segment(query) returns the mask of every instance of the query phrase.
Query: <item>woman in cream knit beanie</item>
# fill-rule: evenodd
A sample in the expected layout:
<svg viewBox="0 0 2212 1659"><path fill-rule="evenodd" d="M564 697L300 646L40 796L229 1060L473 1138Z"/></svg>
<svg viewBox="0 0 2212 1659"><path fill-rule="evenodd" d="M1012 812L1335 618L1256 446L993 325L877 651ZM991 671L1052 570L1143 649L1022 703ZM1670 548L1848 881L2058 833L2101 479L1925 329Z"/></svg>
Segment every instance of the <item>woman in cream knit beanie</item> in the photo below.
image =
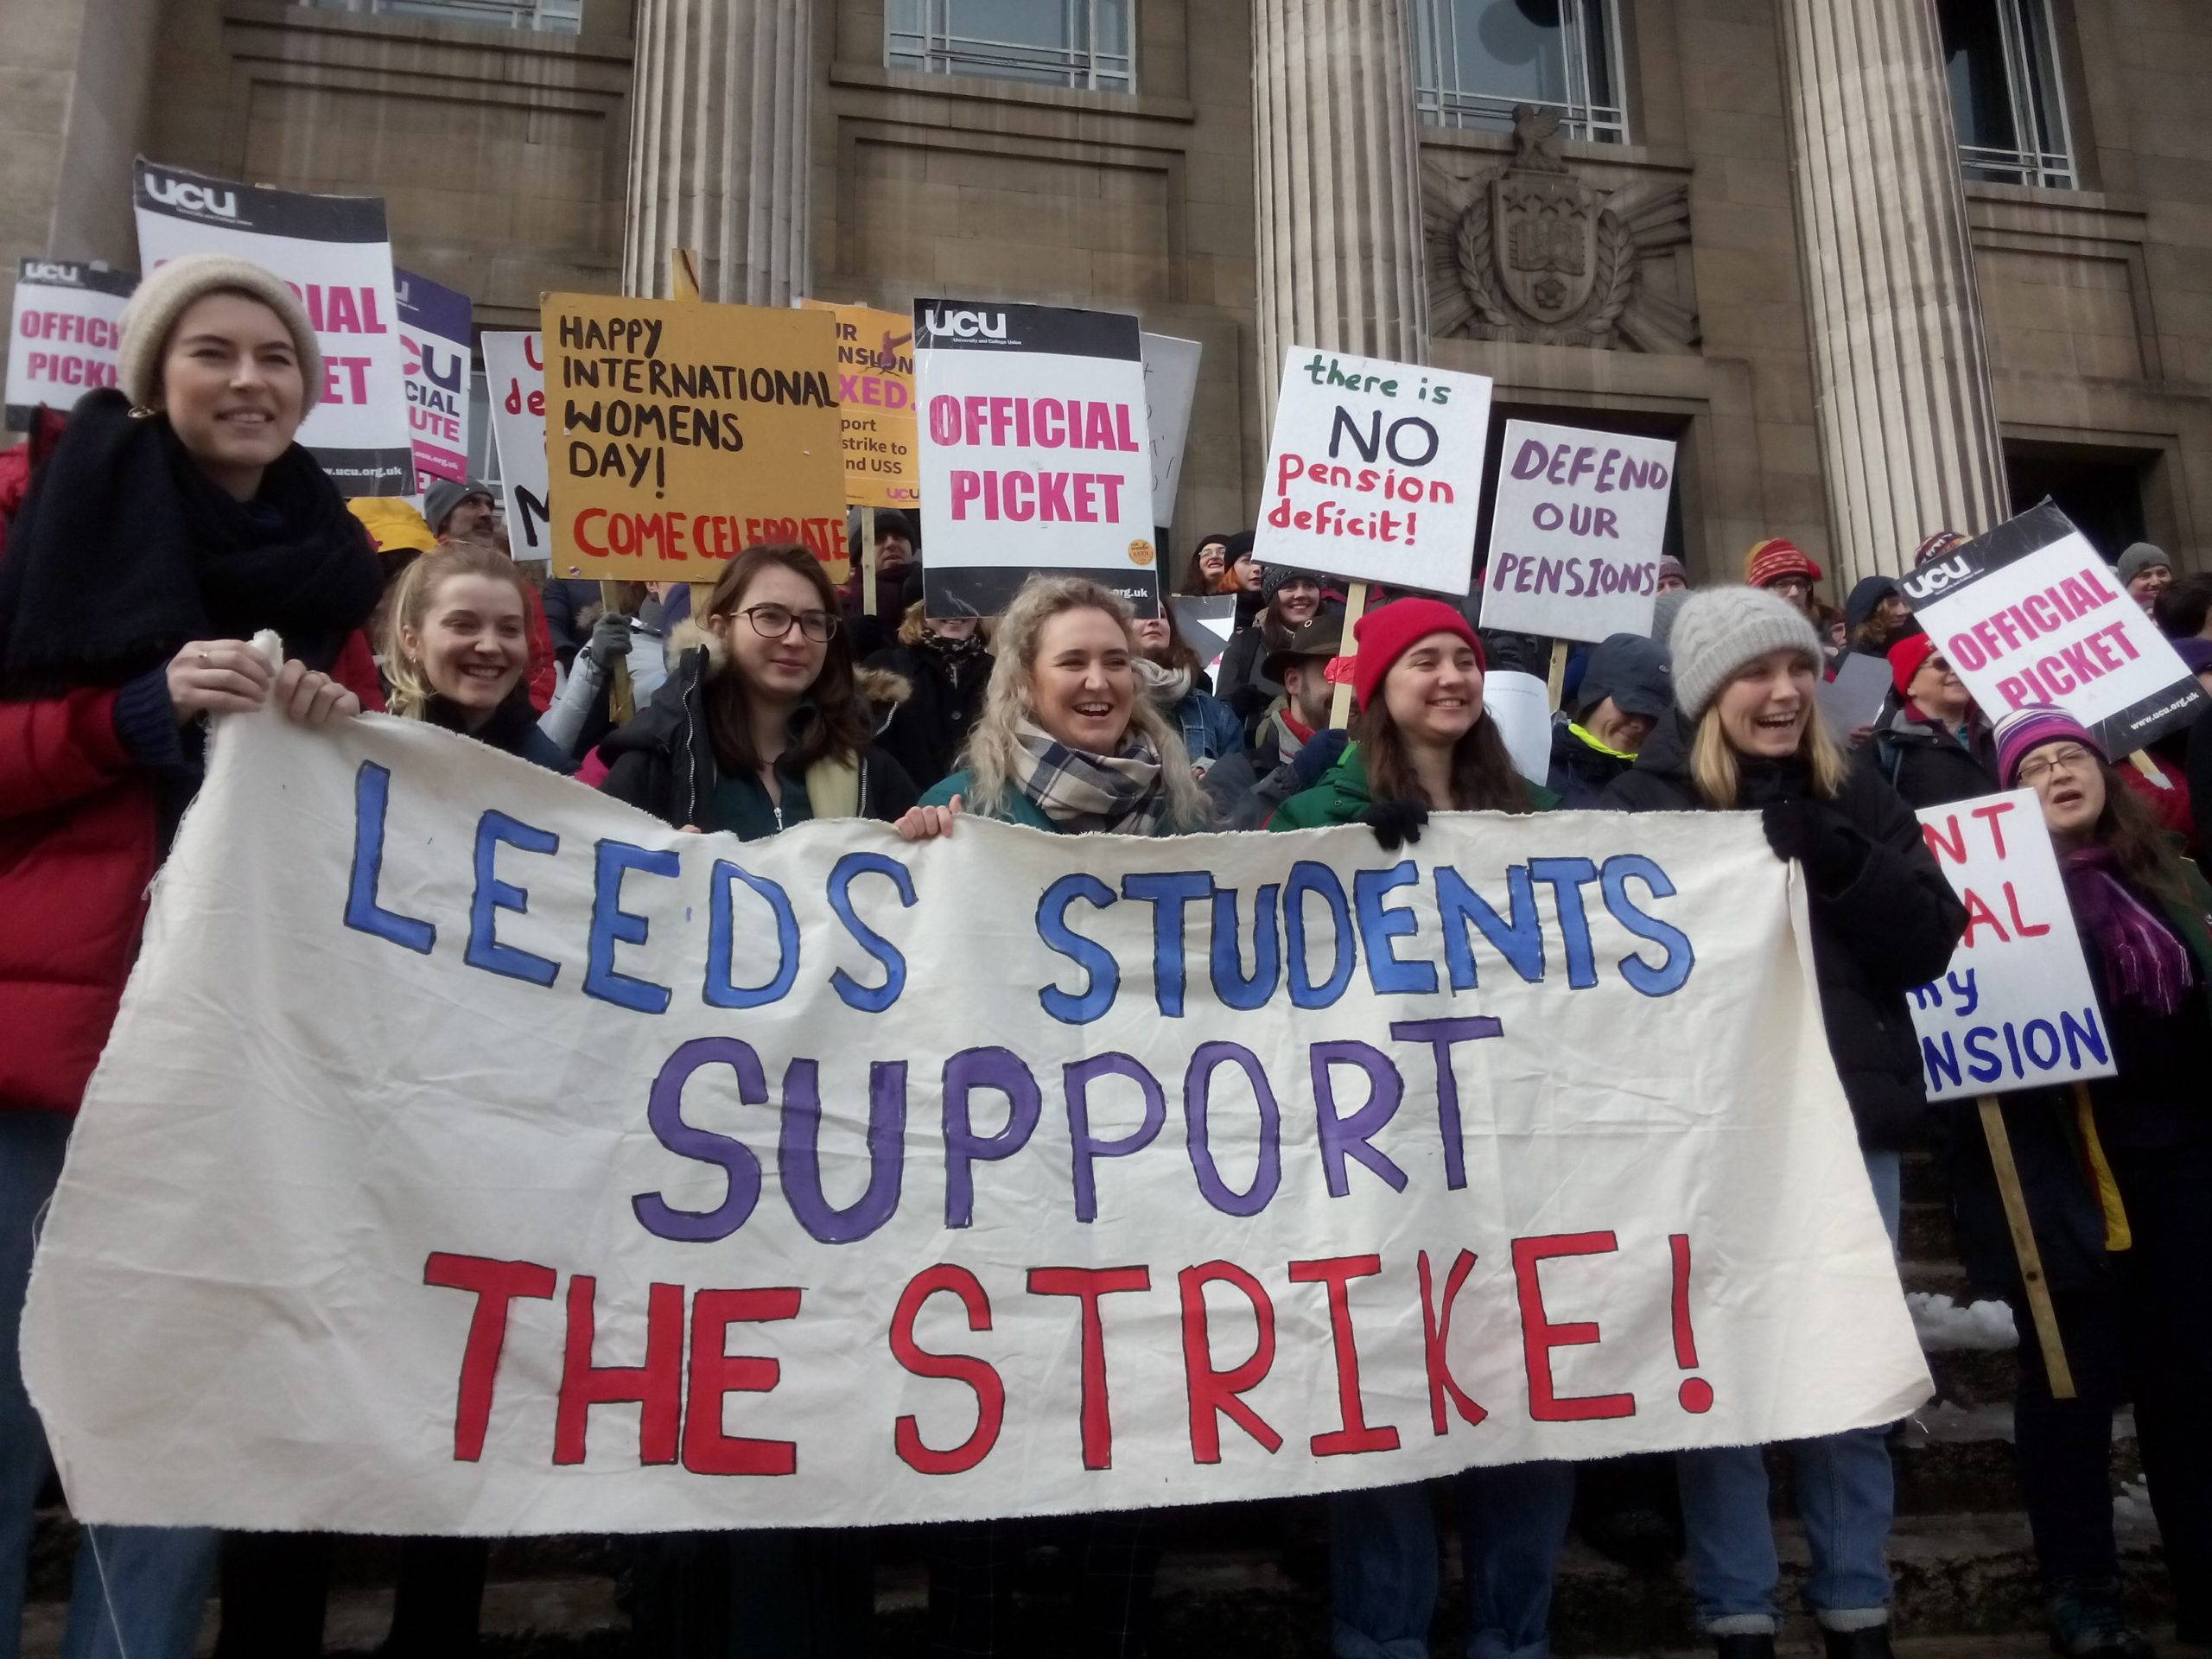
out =
<svg viewBox="0 0 2212 1659"><path fill-rule="evenodd" d="M302 416L314 407L323 387L324 370L318 340L299 298L289 284L266 268L234 257L194 253L168 261L146 276L135 290L120 319L118 385L136 410L154 410L162 405L162 366L170 337L183 314L197 301L214 293L236 293L265 304L282 321L293 341L303 384Z"/></svg>

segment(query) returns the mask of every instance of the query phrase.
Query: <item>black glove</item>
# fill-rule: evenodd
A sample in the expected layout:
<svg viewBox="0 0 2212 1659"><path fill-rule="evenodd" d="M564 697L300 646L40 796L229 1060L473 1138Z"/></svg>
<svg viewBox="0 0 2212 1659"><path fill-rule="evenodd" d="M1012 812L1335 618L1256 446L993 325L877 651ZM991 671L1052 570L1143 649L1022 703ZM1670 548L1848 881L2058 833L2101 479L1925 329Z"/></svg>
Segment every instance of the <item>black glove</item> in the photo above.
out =
<svg viewBox="0 0 2212 1659"><path fill-rule="evenodd" d="M1871 846L1833 807L1816 800L1793 798L1770 804L1761 812L1763 830L1777 857L1802 863L1814 887L1834 893L1849 886L1862 871Z"/></svg>
<svg viewBox="0 0 2212 1659"><path fill-rule="evenodd" d="M1302 747L1291 763L1298 790L1313 788L1324 773L1335 765L1349 741L1349 734L1343 728L1325 728L1316 732Z"/></svg>
<svg viewBox="0 0 2212 1659"><path fill-rule="evenodd" d="M1387 852L1397 852L1402 844L1416 844L1429 817L1429 810L1425 804L1405 800L1376 801L1358 819L1372 830L1380 846Z"/></svg>
<svg viewBox="0 0 2212 1659"><path fill-rule="evenodd" d="M583 649L583 654L603 671L616 661L626 660L632 638L632 623L627 616L610 612L602 614L594 624L591 633Z"/></svg>

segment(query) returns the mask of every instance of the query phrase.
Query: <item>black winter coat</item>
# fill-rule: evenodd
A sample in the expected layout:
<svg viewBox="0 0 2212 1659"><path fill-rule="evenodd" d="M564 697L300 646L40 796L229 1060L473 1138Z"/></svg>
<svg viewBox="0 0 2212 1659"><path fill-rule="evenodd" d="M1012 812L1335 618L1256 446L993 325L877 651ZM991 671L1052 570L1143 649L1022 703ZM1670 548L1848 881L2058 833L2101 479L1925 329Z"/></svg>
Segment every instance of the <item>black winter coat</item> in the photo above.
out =
<svg viewBox="0 0 2212 1659"><path fill-rule="evenodd" d="M1923 842L1917 822L1897 792L1870 770L1853 767L1834 806L1864 850L1856 875L1834 892L1808 882L1813 951L1829 1046L1865 1147L1897 1150L1924 1138L1927 1111L1920 1057L1906 994L1943 973L1965 930L1966 912ZM1632 769L1608 787L1603 805L1628 811L1703 809L1688 772L1689 732L1678 715L1660 721ZM1809 779L1802 766L1751 763L1742 767L1745 807L1809 795Z"/></svg>
<svg viewBox="0 0 2212 1659"><path fill-rule="evenodd" d="M1997 792L1999 788L1986 733L1976 729L1972 748L1935 724L1912 718L1902 706L1880 719L1872 740L1854 756L1854 766L1871 770L1891 785L1909 806L1917 810Z"/></svg>
<svg viewBox="0 0 2212 1659"><path fill-rule="evenodd" d="M1562 807L1572 810L1598 809L1609 785L1630 769L1633 760L1594 747L1575 734L1565 715L1554 715L1552 741L1546 786L1560 798Z"/></svg>
<svg viewBox="0 0 2212 1659"><path fill-rule="evenodd" d="M648 706L601 744L598 752L609 766L600 790L675 826L707 824L721 776L709 730L705 685L715 671L709 649L696 646L685 651ZM898 763L878 746L870 746L859 766L860 817L891 823L918 802L919 793Z"/></svg>
<svg viewBox="0 0 2212 1659"><path fill-rule="evenodd" d="M895 647L868 658L868 666L897 675L912 688L905 700L897 705L879 735L879 747L895 759L919 790L927 790L955 770L960 751L981 709L995 659L980 648L961 656L949 654L924 645Z"/></svg>

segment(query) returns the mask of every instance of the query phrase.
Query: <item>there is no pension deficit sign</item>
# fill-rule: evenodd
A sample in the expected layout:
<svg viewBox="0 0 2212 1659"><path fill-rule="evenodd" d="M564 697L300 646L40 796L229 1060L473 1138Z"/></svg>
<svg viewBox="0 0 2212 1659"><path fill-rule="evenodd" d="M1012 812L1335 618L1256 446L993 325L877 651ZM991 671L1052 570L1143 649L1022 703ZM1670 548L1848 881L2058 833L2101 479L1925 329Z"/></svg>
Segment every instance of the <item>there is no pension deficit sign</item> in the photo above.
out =
<svg viewBox="0 0 2212 1659"><path fill-rule="evenodd" d="M1929 1393L1808 974L1802 906L1751 815L1439 815L1416 849L1385 855L1361 827L1272 836L1062 838L967 817L948 839L914 846L867 822L817 821L761 842L679 833L604 796L427 724L374 715L310 732L270 710L218 721L207 779L155 891L144 948L85 1106L41 1242L24 1324L24 1367L77 1515L90 1521L478 1534L861 1524L1205 1502L1405 1482L1477 1465L1789 1440L1894 1421Z"/></svg>
<svg viewBox="0 0 2212 1659"><path fill-rule="evenodd" d="M1912 1016L1921 1044L1928 1095L1931 1101L2005 1092L2116 1074L2108 1038L2037 796L2026 788L1919 811L1924 840L1967 909L1967 928L1944 976L1911 993Z"/></svg>
<svg viewBox="0 0 2212 1659"><path fill-rule="evenodd" d="M1440 593L1465 594L1470 585L1492 385L1485 377L1292 346L1285 355L1255 545L1259 561Z"/></svg>
<svg viewBox="0 0 2212 1659"><path fill-rule="evenodd" d="M1667 440L1510 420L1504 427L1481 612L1483 627L1599 642L1617 632L1649 633L1656 599L1658 563L1663 546L1675 446Z"/></svg>
<svg viewBox="0 0 2212 1659"><path fill-rule="evenodd" d="M2055 505L2047 501L1900 578L1900 590L1991 722L2029 703L2056 703L2083 723L2115 759L2191 723L2205 706L2205 693L2173 648L2096 550Z"/></svg>
<svg viewBox="0 0 2212 1659"><path fill-rule="evenodd" d="M847 573L842 451L834 319L824 311L562 294L544 296L543 346L554 570L558 576L711 582L735 555L757 542L796 543L808 547L837 581Z"/></svg>
<svg viewBox="0 0 2212 1659"><path fill-rule="evenodd" d="M1030 575L1040 570L1086 577L1123 597L1142 615L1156 614L1161 590L1154 528L1144 360L1137 318L1119 313L944 298L916 299L914 332L921 423L926 605L931 616L1001 613Z"/></svg>

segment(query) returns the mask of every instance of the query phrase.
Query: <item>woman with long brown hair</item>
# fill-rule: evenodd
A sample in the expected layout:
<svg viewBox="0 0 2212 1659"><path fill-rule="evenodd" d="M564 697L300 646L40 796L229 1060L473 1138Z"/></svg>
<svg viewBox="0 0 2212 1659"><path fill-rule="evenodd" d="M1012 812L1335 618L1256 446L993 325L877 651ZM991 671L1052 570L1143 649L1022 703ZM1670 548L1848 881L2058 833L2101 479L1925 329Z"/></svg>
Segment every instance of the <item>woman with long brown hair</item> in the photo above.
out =
<svg viewBox="0 0 2212 1659"><path fill-rule="evenodd" d="M890 821L912 805L917 791L896 761L874 745L870 692L887 701L904 689L855 668L836 591L811 552L797 545L755 545L739 554L714 585L699 626L679 632L677 664L647 709L599 746L608 769L601 789L678 827L728 831L751 840L814 818L856 816Z"/></svg>

